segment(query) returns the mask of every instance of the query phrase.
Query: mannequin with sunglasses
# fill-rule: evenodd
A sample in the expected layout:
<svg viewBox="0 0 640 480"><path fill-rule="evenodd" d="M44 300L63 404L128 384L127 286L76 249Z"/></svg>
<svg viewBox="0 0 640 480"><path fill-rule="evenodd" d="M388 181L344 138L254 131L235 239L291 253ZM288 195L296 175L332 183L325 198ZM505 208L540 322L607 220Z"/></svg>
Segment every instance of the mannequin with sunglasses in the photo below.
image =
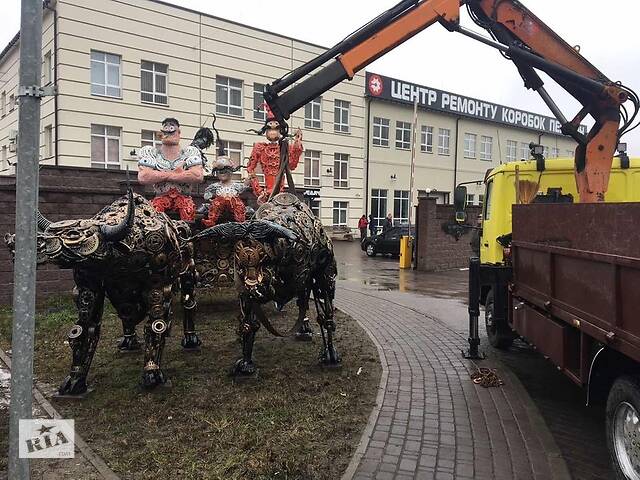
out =
<svg viewBox="0 0 640 480"><path fill-rule="evenodd" d="M203 159L201 150L194 145L190 145L184 148L180 147L180 124L174 117L163 120L159 136L162 143L159 147L147 146L141 148L138 158L138 181L145 185L153 185L156 196L151 203L158 212L176 212L182 221L194 222L195 217L195 205L190 194L192 185L204 182Z"/></svg>

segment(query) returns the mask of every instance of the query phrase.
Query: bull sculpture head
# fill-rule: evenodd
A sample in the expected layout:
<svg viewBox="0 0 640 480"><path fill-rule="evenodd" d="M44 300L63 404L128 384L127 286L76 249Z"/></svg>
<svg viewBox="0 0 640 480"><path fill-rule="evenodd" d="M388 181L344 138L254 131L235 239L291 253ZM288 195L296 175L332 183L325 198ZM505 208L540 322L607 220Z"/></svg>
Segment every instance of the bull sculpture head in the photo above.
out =
<svg viewBox="0 0 640 480"><path fill-rule="evenodd" d="M109 258L114 246L127 237L130 232L134 222L135 208L133 191L129 190L126 197L104 209L99 216L100 218L69 220L51 222L38 211L37 216L38 233L37 240L38 262L50 262L63 266L69 266L85 262L99 262ZM15 236L8 233L5 237L5 242L13 253L15 246Z"/></svg>

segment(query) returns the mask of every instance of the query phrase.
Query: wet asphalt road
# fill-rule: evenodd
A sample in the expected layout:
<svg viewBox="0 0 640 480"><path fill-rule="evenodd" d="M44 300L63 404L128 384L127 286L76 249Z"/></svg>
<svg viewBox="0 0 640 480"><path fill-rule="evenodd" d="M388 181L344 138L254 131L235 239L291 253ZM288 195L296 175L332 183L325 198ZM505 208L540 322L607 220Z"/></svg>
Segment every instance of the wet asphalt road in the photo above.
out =
<svg viewBox="0 0 640 480"><path fill-rule="evenodd" d="M552 365L525 343L517 340L509 351L500 351L492 348L487 344L483 325L481 325L482 349L489 355L499 359L511 369L521 381L540 411L564 456L573 478L579 480L612 480L614 476L609 464L609 457L605 442L604 419L604 405L584 407L584 393ZM405 292L411 295L412 301L418 303L421 311L426 311L453 330L466 336L468 331L468 321L466 300L468 272L459 270L437 273L429 273L399 269L399 259L378 256L371 258L361 251L359 242L334 242L338 268L338 279L357 282L376 290Z"/></svg>

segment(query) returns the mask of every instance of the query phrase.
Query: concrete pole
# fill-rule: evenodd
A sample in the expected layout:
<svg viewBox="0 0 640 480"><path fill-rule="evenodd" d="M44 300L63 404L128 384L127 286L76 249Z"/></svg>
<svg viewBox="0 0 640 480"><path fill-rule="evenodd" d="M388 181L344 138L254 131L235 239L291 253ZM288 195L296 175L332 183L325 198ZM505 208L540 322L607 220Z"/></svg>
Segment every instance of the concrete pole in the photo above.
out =
<svg viewBox="0 0 640 480"><path fill-rule="evenodd" d="M40 102L42 31L43 6L41 0L21 0L21 11L19 86L18 155L16 181L16 223L13 306L12 360L9 447L9 479L26 480L30 478L29 459L19 459L19 420L32 418L33 354L35 313L36 263L36 211L38 203L38 175L40 128Z"/></svg>

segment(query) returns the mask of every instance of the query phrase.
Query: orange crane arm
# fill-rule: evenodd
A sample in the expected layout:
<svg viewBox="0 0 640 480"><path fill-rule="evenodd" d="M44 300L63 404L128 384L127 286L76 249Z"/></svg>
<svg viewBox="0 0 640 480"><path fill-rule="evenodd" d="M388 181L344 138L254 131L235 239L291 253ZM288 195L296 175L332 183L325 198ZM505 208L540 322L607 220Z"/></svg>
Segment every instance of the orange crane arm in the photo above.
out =
<svg viewBox="0 0 640 480"><path fill-rule="evenodd" d="M267 86L265 99L278 119L285 125L291 113L344 80L353 78L356 73L378 58L436 22L440 23L449 30L461 33L498 49L508 59L514 62L527 88L536 90L562 125L562 132L577 140L576 159L576 179L582 202L603 201L608 184L611 162L621 136L629 129L640 107L640 100L631 90L617 83L612 82L517 0L403 0L359 29L334 47ZM544 88L544 83L535 69L545 72L580 102L584 108L570 121L566 118ZM460 5L466 5L472 19L492 35L490 39L460 26ZM586 136L578 132L578 127L587 114L595 119L595 125ZM636 109L630 117L622 104L631 99ZM625 123L620 127L621 111Z"/></svg>

